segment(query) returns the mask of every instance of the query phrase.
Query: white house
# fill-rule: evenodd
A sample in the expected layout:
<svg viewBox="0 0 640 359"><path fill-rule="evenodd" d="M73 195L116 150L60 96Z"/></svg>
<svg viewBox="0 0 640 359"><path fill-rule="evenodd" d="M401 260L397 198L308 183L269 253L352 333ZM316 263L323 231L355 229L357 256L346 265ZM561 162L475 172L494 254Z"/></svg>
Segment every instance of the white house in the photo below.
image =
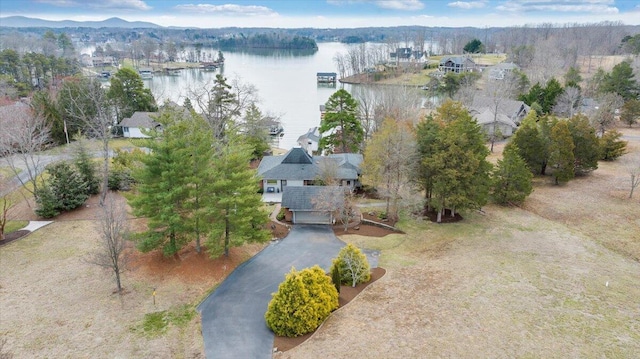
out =
<svg viewBox="0 0 640 359"><path fill-rule="evenodd" d="M313 156L314 153L317 153L320 139L320 135L318 127L310 128L308 132L298 138L297 142L300 147L306 151L309 155Z"/></svg>

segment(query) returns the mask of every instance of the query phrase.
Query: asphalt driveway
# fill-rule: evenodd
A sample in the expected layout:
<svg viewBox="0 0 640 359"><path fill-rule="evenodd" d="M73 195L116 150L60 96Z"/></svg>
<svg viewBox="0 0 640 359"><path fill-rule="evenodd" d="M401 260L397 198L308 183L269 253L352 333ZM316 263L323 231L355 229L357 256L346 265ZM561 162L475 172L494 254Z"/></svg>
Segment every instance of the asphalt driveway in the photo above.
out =
<svg viewBox="0 0 640 359"><path fill-rule="evenodd" d="M317 264L328 271L331 261L345 244L337 239L329 226L313 225L295 225L287 237L279 242L273 243L251 259L240 266L206 299L197 307L202 316L202 332L204 339L206 357L210 359L229 358L236 358L268 359L272 358L273 334L266 325L264 317L272 293L276 292L279 284L284 280L284 276L293 266L298 270ZM377 264L370 259L371 268Z"/></svg>

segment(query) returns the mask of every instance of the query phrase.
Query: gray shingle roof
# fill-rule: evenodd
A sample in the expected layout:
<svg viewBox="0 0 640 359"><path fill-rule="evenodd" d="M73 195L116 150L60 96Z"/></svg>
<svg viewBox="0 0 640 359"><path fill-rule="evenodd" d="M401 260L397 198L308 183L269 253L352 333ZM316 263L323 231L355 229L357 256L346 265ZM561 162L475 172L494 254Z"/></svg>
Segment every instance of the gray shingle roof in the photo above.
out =
<svg viewBox="0 0 640 359"><path fill-rule="evenodd" d="M527 111L529 107L522 101L519 101L505 98L500 100L498 108L498 112L507 116L513 120L523 106L524 106ZM474 110L478 113L484 112L485 107L490 109L496 107L493 101L490 97L482 96L475 96L472 104L470 107L471 110Z"/></svg>
<svg viewBox="0 0 640 359"><path fill-rule="evenodd" d="M343 193L344 189L338 186L288 186L284 191L282 197L282 207L287 208L293 211L312 211L316 210L313 199L315 198L326 197L333 198L337 202L341 202L335 204L337 208L344 199L340 194Z"/></svg>
<svg viewBox="0 0 640 359"><path fill-rule="evenodd" d="M474 116L480 125L484 125L493 123L494 119L494 115L493 111L486 107L482 112ZM513 128L517 127L515 123L507 116L503 114L498 113L496 117L496 122L502 123L510 126Z"/></svg>
<svg viewBox="0 0 640 359"><path fill-rule="evenodd" d="M357 179L363 158L361 154L345 153L347 154L334 154L327 156L317 156L312 158L302 148L293 148L287 154L280 156L265 156L258 167L258 174L264 179L308 180L313 180L317 178L320 171L319 165L320 161L336 161L338 168L337 177L340 179Z"/></svg>
<svg viewBox="0 0 640 359"><path fill-rule="evenodd" d="M154 128L159 125L151 116L155 116L159 114L156 112L135 112L130 118L126 118L122 120L120 124L122 127L139 128L145 128L149 129Z"/></svg>
<svg viewBox="0 0 640 359"><path fill-rule="evenodd" d="M284 164L312 164L313 160L309 154L301 148L292 148L288 153L284 155L284 158L281 163Z"/></svg>

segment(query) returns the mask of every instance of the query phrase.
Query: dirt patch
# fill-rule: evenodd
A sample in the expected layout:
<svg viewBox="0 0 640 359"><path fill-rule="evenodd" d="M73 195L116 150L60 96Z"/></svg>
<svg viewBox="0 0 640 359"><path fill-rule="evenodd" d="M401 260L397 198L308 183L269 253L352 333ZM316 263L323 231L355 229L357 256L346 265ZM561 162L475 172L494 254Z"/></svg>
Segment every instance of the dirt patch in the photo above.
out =
<svg viewBox="0 0 640 359"><path fill-rule="evenodd" d="M339 294L339 308L342 308L348 304L370 285L382 277L386 273L385 269L377 267L379 268L373 268L371 272L371 280L368 282L359 284L354 287L342 285ZM275 336L274 343L274 351L285 352L301 344L311 337L316 332L312 332L304 335L292 338L277 336Z"/></svg>
<svg viewBox="0 0 640 359"><path fill-rule="evenodd" d="M459 213L455 213L454 217L450 214L453 212L449 209L445 209L444 213L441 217L441 224L446 223L454 223L463 220L463 218ZM432 222L437 223L437 212L432 210L430 211L425 211L423 215L427 218Z"/></svg>
<svg viewBox="0 0 640 359"><path fill-rule="evenodd" d="M1 246L5 245L13 241L21 238L31 233L31 231L25 230L18 230L13 232L5 234L5 239L0 241L0 246Z"/></svg>

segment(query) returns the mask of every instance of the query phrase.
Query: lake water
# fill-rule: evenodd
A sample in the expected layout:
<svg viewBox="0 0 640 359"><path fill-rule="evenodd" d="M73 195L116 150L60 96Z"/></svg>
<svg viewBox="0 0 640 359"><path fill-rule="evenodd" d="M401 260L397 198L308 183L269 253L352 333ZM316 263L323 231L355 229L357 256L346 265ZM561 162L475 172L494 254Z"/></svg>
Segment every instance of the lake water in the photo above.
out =
<svg viewBox="0 0 640 359"><path fill-rule="evenodd" d="M298 144L296 139L310 128L320 125L320 115L319 106L325 104L329 97L343 85L338 83L334 88L317 84L316 72L338 72L333 59L336 53L347 53L347 45L339 43L318 43L318 52L304 54L299 52L275 51L250 53L244 52L224 52L225 62L223 74L229 81L238 75L242 83L254 85L257 89L262 112L280 115L285 134L280 140L278 147L288 149ZM160 103L167 99L182 104L190 89L211 88L215 77L221 70L208 72L197 69L182 70L179 76L167 76L157 75L144 82L152 91ZM206 56L215 58L217 51L210 49ZM349 91L348 85L343 86Z"/></svg>

